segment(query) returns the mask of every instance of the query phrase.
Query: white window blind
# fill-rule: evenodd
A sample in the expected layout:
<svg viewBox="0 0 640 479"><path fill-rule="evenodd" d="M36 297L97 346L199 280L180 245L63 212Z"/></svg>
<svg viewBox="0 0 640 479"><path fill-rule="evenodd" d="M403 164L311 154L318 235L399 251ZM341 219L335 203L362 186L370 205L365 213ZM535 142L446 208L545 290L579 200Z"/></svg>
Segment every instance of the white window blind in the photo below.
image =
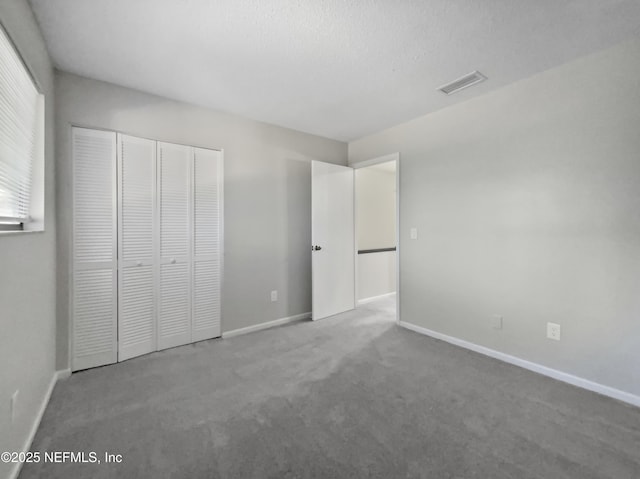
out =
<svg viewBox="0 0 640 479"><path fill-rule="evenodd" d="M4 30L0 27L0 224L19 224L28 222L29 214L33 163L37 153L38 137L44 133L39 126L42 104L39 93L25 67Z"/></svg>

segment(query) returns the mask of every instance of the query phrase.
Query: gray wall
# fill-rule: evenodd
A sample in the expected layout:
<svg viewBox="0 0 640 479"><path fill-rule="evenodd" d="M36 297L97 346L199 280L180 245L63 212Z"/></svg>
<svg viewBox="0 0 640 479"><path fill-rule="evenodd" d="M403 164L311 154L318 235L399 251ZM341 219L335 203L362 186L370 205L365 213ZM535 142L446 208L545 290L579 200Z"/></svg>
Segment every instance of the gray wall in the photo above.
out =
<svg viewBox="0 0 640 479"><path fill-rule="evenodd" d="M32 72L45 96L45 197L46 203L44 232L0 235L0 451L21 451L52 379L55 367L55 213L54 177L53 110L54 78L51 64L37 25L25 0L3 0L0 4L0 20ZM9 413L11 396L15 390L19 390L15 422L11 424ZM8 476L11 465L0 463L0 477Z"/></svg>
<svg viewBox="0 0 640 479"><path fill-rule="evenodd" d="M225 181L225 266L222 297L222 329L227 331L310 311L311 306L310 205L310 159L343 164L347 162L347 144L221 113L66 73L58 73L56 77L58 178L59 230L58 314L60 319L58 333L58 367L68 367L69 313L68 306L69 254L71 223L70 210L71 173L70 124L109 129L149 138L203 147L224 149ZM279 290L279 301L275 304L270 301L270 290Z"/></svg>
<svg viewBox="0 0 640 479"><path fill-rule="evenodd" d="M640 396L640 83L640 40L635 40L551 70L473 100L434 113L349 144L349 161L354 162L400 151L401 282L400 287L402 320ZM546 321L561 323L563 340L557 342L545 339ZM493 314L504 315L504 330L492 330L489 321ZM409 227L419 228L419 240L409 240Z"/></svg>

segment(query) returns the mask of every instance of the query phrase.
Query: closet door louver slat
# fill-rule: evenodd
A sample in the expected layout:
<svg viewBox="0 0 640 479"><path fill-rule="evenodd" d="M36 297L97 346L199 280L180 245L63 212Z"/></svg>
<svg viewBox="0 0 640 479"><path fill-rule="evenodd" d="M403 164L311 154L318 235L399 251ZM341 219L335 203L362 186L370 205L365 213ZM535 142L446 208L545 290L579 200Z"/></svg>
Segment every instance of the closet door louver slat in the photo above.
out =
<svg viewBox="0 0 640 479"><path fill-rule="evenodd" d="M221 336L222 227L222 152L143 139L117 133L73 127L72 132L73 154L73 229L71 294L72 334L72 367L74 371L121 361L158 350Z"/></svg>
<svg viewBox="0 0 640 479"><path fill-rule="evenodd" d="M72 128L73 179L73 242L71 291L72 341L71 369L75 371L117 362L117 276L116 223L116 133L80 128Z"/></svg>
<svg viewBox="0 0 640 479"><path fill-rule="evenodd" d="M194 148L193 203L193 214L194 218L193 233L194 238L192 304L193 341L197 341L221 336L222 223L222 153L218 151Z"/></svg>
<svg viewBox="0 0 640 479"><path fill-rule="evenodd" d="M192 148L187 146L164 143L158 143L158 179L160 242L159 262L160 266L159 281L158 350L191 343L191 301L190 292L191 288L190 237L191 213L192 208L190 198L191 178Z"/></svg>
<svg viewBox="0 0 640 479"><path fill-rule="evenodd" d="M151 352L156 350L156 293L155 286L156 264L154 253L156 246L156 200L155 196L156 166L156 142L119 134L118 139L119 155L118 162L119 196L118 211L119 235L118 334L119 341L118 360L120 361Z"/></svg>

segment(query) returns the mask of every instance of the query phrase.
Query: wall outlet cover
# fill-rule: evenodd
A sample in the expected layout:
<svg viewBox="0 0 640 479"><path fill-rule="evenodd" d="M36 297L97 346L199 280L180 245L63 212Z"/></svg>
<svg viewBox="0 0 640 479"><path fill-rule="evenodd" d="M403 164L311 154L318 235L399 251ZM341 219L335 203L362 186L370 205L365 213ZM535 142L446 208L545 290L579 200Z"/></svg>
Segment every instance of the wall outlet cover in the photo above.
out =
<svg viewBox="0 0 640 479"><path fill-rule="evenodd" d="M503 328L503 317L499 315L493 315L491 319L491 326L493 329L497 329L499 330Z"/></svg>
<svg viewBox="0 0 640 479"><path fill-rule="evenodd" d="M413 227L410 230L410 239L415 240L418 238L418 232L417 228Z"/></svg>
<svg viewBox="0 0 640 479"><path fill-rule="evenodd" d="M12 394L11 398L10 407L11 422L13 423L15 418L16 412L17 401L19 392L19 390L17 390Z"/></svg>
<svg viewBox="0 0 640 479"><path fill-rule="evenodd" d="M271 292L271 300L272 302L276 302L278 299L278 291L276 290L272 291Z"/></svg>
<svg viewBox="0 0 640 479"><path fill-rule="evenodd" d="M547 322L547 338L553 340L560 341L561 337L561 327L559 324Z"/></svg>

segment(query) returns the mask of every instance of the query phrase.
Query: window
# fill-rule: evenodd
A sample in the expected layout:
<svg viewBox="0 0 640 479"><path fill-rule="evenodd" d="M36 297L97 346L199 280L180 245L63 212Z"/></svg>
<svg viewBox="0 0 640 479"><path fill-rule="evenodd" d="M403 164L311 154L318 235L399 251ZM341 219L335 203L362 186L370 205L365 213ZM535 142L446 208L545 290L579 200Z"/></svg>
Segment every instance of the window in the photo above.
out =
<svg viewBox="0 0 640 479"><path fill-rule="evenodd" d="M43 164L44 124L44 105L43 96L38 91L30 75L5 31L0 26L0 230L20 230L41 229L32 227L35 222L43 224L43 205L36 208L35 219L32 201L34 190L34 176L41 177ZM43 181L39 181L37 186L43 188ZM42 196L42 191L37 191L36 196Z"/></svg>

